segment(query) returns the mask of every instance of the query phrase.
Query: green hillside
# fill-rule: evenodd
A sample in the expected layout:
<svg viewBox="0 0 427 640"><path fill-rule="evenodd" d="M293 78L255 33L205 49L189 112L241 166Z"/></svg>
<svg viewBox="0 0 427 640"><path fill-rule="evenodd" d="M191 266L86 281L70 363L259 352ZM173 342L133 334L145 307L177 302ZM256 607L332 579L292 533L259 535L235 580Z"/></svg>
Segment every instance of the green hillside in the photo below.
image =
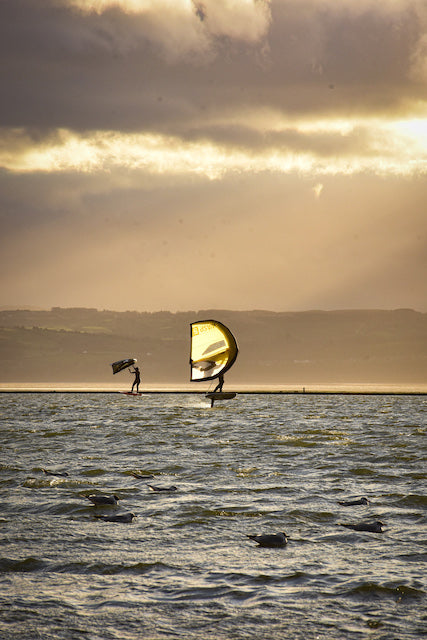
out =
<svg viewBox="0 0 427 640"><path fill-rule="evenodd" d="M242 312L219 310L174 313L166 312L148 313L101 311L94 309L72 309L54 308L48 311L0 311L0 355L2 363L0 382L113 382L110 362L126 357L136 357L143 367L143 380L152 383L186 383L189 378L189 324L196 319L215 318L227 325L235 334L240 351L236 364L227 376L230 383L291 384L360 382L365 383L427 383L427 315L410 310L379 311L373 310L349 311L277 313L265 311Z"/></svg>

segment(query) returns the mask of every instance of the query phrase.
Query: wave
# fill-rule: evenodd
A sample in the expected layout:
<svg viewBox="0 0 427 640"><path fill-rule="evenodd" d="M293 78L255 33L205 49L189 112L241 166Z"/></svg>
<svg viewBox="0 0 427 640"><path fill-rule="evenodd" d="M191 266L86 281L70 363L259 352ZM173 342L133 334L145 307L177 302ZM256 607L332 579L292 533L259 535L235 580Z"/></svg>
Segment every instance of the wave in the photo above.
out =
<svg viewBox="0 0 427 640"><path fill-rule="evenodd" d="M426 591L400 584L382 584L374 582L366 582L344 590L339 590L340 596L349 597L356 600L367 601L371 601L387 599L391 599L400 602L404 600L423 600L426 595Z"/></svg>
<svg viewBox="0 0 427 640"><path fill-rule="evenodd" d="M90 562L77 561L75 562L59 562L42 560L32 557L17 560L6 558L0 558L0 573L11 573L32 572L80 574L108 575L127 574L134 574L136 575L156 573L160 574L165 572L176 571L176 567L160 562L140 562L132 564L118 563Z"/></svg>
<svg viewBox="0 0 427 640"><path fill-rule="evenodd" d="M424 508L427 506L427 495L421 494L408 494L410 495L405 495L397 499L395 503L394 502L395 506L407 507Z"/></svg>

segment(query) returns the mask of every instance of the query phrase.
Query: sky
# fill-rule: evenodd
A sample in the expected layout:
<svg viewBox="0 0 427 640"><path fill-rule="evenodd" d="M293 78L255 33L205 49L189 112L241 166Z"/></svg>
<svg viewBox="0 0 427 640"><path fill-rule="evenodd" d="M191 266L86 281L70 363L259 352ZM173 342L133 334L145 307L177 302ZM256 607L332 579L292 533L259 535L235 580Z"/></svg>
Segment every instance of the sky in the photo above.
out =
<svg viewBox="0 0 427 640"><path fill-rule="evenodd" d="M215 309L293 311L314 309L409 308L427 312L427 4L420 0L141 0L0 0L0 306L48 308L53 306L145 311Z"/></svg>

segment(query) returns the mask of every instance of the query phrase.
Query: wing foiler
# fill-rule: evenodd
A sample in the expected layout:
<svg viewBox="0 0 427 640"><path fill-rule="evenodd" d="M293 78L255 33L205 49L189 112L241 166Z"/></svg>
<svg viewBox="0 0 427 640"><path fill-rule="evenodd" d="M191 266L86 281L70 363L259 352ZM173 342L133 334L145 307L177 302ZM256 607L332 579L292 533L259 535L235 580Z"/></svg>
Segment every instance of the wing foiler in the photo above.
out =
<svg viewBox="0 0 427 640"><path fill-rule="evenodd" d="M190 380L196 382L213 380L219 378L219 383L215 391L206 394L211 400L212 406L215 399L229 399L235 396L235 393L222 393L223 376L231 367L237 358L238 350L236 341L230 330L217 320L203 320L191 324L191 344L190 359L191 375Z"/></svg>
<svg viewBox="0 0 427 640"><path fill-rule="evenodd" d="M134 358L128 358L126 359L120 360L115 362L111 364L113 371L113 375L135 364L138 361Z"/></svg>

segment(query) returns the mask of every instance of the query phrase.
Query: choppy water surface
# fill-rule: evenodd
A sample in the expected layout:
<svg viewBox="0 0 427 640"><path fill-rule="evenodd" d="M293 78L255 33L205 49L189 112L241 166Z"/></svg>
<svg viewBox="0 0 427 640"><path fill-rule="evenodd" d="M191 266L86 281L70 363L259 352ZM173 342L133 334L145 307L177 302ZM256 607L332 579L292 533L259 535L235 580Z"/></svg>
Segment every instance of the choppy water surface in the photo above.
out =
<svg viewBox="0 0 427 640"><path fill-rule="evenodd" d="M186 639L343 639L417 639L426 634L426 485L425 442L427 403L425 396L245 395L211 408L201 396L165 394L134 398L116 394L35 394L0 394L1 425L0 446L1 535L0 564L0 637L12 639ZM291 539L284 549L259 549L245 534L285 531ZM338 526L338 522L354 522L376 518L388 525L384 534L361 533ZM121 498L118 507L92 507L85 495L95 493L115 493ZM138 515L132 524L104 522L93 514L130 512ZM372 501L369 506L340 507L336 501L365 495ZM147 483L177 486L177 492L151 493ZM135 479L130 471L155 474L153 480ZM67 477L46 476L41 468L69 473Z"/></svg>

